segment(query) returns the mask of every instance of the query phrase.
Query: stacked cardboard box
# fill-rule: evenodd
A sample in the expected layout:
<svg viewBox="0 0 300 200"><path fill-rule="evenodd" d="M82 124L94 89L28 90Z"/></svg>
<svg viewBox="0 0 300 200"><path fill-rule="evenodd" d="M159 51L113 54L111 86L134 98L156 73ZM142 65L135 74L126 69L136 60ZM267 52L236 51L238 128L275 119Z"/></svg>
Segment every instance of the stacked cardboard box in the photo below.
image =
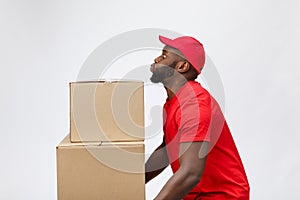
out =
<svg viewBox="0 0 300 200"><path fill-rule="evenodd" d="M145 199L144 153L144 90L142 82L130 81L90 81L88 82L76 82L70 83L70 133L57 147L57 170L58 200L113 199Z"/></svg>

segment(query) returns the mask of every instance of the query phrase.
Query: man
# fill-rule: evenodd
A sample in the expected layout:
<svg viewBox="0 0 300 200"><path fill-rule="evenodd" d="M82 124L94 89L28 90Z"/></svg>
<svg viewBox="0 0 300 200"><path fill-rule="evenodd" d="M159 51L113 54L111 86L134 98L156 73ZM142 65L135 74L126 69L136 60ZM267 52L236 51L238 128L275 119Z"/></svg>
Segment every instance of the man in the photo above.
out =
<svg viewBox="0 0 300 200"><path fill-rule="evenodd" d="M167 182L157 196L155 200L166 199L174 200L179 199L191 200L189 199L214 200L249 200L249 186L243 165L231 134L218 103L195 79L200 74L205 62L205 53L202 44L194 38L186 36L180 37L173 40L159 35L160 41L166 45L163 49L162 54L156 58L151 66L152 77L149 79L154 83L162 83L166 90L168 97L164 105L164 135L162 144L155 150L146 163L146 183L158 175L170 164L174 174Z"/></svg>

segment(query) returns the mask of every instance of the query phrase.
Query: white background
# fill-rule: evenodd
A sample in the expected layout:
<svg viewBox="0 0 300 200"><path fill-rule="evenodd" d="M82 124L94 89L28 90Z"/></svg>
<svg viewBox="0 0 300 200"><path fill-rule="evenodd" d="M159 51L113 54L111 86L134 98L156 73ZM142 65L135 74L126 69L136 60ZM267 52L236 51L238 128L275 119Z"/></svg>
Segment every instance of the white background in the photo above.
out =
<svg viewBox="0 0 300 200"><path fill-rule="evenodd" d="M226 97L225 114L245 166L251 187L251 200L269 199L276 200L300 198L298 190L300 160L296 152L300 152L299 139L300 92L298 88L300 84L299 54L300 38L300 2L296 0L249 0L205 1L201 0L187 1L115 1L41 0L0 0L0 63L1 69L0 78L1 82L0 115L1 122L0 159L0 199L24 199L49 200L56 199L56 168L55 147L69 131L69 103L68 82L75 81L82 64L91 52L103 42L120 33L141 28L159 28L172 30L184 34L193 36L205 43L206 51L215 64L222 79ZM147 199L153 199L170 175L169 169L147 186ZM150 64L157 52L150 52L146 55L130 56L124 58L129 63ZM163 105L164 93L162 87L153 87L148 94L156 104ZM148 153L155 148L155 143L146 142ZM151 123L151 116L146 112L146 123ZM146 111L149 111L150 104L146 104ZM121 66L123 62L115 62Z"/></svg>

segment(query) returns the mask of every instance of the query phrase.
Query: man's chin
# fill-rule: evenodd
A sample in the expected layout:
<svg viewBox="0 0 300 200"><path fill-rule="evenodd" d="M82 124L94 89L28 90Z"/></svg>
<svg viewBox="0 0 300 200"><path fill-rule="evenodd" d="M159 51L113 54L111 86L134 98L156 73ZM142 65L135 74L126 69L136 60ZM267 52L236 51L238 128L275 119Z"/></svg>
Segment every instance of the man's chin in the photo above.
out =
<svg viewBox="0 0 300 200"><path fill-rule="evenodd" d="M150 79L151 82L154 83L160 83L161 81L162 80L158 79L157 78L152 76Z"/></svg>

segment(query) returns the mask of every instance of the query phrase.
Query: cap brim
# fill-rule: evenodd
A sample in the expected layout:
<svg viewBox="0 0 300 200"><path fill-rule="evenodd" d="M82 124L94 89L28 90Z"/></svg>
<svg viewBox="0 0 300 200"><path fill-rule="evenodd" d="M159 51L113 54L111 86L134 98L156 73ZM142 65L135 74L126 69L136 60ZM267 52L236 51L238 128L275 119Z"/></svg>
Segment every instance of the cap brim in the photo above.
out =
<svg viewBox="0 0 300 200"><path fill-rule="evenodd" d="M176 48L175 42L173 40L160 35L159 36L159 40L164 44L171 47Z"/></svg>

